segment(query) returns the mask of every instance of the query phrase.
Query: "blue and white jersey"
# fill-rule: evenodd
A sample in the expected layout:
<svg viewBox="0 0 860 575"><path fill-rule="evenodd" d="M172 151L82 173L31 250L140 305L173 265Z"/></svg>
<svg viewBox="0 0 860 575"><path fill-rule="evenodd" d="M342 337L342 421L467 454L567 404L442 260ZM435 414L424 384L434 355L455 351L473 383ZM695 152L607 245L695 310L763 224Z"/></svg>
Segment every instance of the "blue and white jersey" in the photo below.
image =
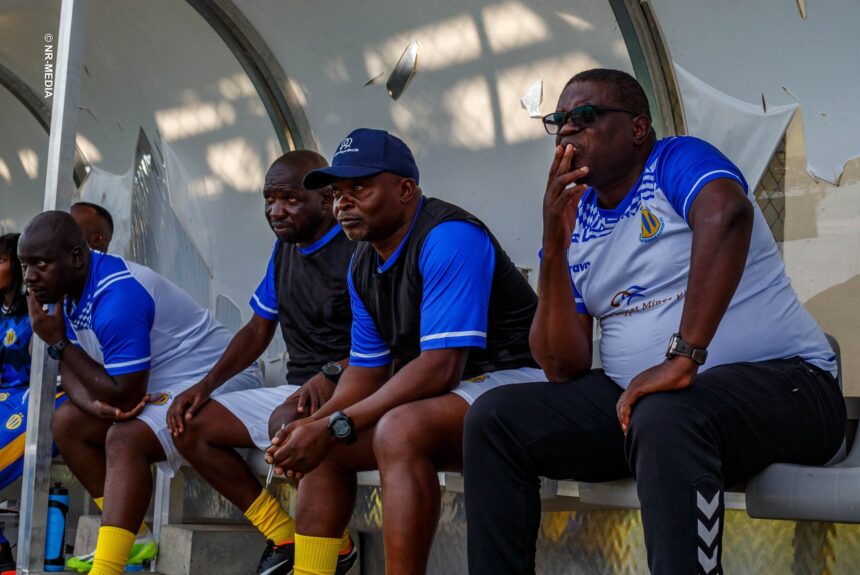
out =
<svg viewBox="0 0 860 575"><path fill-rule="evenodd" d="M175 385L193 383L202 378L217 361L231 339L230 332L213 319L209 311L201 307L183 290L147 267L127 261L120 257L93 251L91 255L90 272L80 301L74 302L67 299L65 303L66 322L69 339L105 368L108 374L115 376L149 369L148 393L163 391Z"/></svg>
<svg viewBox="0 0 860 575"><path fill-rule="evenodd" d="M737 167L709 143L690 137L670 137L656 142L638 182L619 205L611 210L599 208L595 191L588 188L580 202L568 260L578 311L596 317L601 328L600 353L606 374L625 389L635 375L662 362L671 335L679 329L688 282L693 234L688 222L690 208L700 190L710 181L724 178L737 181L749 195L747 184ZM723 364L760 361L798 356L825 370L835 374L835 356L818 324L800 303L790 283L768 225L753 198L749 198L754 208L754 222L749 253L742 279L710 345L708 360L703 369Z"/></svg>
<svg viewBox="0 0 860 575"><path fill-rule="evenodd" d="M25 388L29 387L31 364L30 345L33 333L28 314L15 315L7 314L0 311L0 352L0 389L19 388Z"/></svg>
<svg viewBox="0 0 860 575"><path fill-rule="evenodd" d="M464 221L448 221L439 224L429 232L421 249L419 261L423 297L420 308L420 351L448 348L486 347L489 304L495 261L495 251L488 233L478 225ZM390 364L393 360L391 352L379 332L373 319L357 294L351 272L348 281L353 316L350 364L365 367L376 367ZM399 247L386 262L380 264L376 270L383 273L396 262L409 237L408 232Z"/></svg>

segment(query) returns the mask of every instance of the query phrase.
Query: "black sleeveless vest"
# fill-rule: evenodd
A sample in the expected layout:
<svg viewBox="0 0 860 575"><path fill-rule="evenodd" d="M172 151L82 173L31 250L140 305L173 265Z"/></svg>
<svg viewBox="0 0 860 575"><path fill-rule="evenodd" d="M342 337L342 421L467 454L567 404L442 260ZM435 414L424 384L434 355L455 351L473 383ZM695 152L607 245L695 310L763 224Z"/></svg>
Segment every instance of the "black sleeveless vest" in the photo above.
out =
<svg viewBox="0 0 860 575"><path fill-rule="evenodd" d="M488 316L487 349L471 348L462 379L471 378L487 372L524 367L538 367L529 350L528 336L531 323L537 304L537 297L522 274L518 271L492 234L481 221L463 209L438 199L424 197L424 202L404 246L395 263L388 270L377 272L377 254L370 243L360 241L356 247L351 272L356 291L373 319L382 338L387 343L398 366L404 365L420 354L420 308L422 300L422 279L419 268L419 258L426 236L438 225L446 221L463 220L481 226L490 236L495 252L495 268L492 282Z"/></svg>
<svg viewBox="0 0 860 575"><path fill-rule="evenodd" d="M346 277L350 260L356 244L350 241L343 232L340 232L323 247L308 255L303 255L296 244L278 242L274 258L274 275L276 283L279 321L289 354L287 380L291 385L301 385L320 371L322 366L329 361L338 361L349 356L352 315Z"/></svg>

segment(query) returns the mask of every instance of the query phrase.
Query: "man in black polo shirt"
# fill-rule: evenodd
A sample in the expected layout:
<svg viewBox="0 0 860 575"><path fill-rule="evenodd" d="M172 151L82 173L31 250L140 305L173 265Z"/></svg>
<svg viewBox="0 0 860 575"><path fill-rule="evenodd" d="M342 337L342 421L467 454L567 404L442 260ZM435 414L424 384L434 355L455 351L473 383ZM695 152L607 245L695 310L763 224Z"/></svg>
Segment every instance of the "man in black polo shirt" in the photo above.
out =
<svg viewBox="0 0 860 575"><path fill-rule="evenodd" d="M351 360L332 399L317 413L277 435L270 453L278 467L301 480L297 514L296 575L334 573L338 536L351 516L355 495L355 471L379 468L382 481L386 573L414 575L424 573L439 512L440 493L436 471L462 469L462 423L470 404L484 391L502 385L544 379L528 349L528 329L536 307L536 295L485 226L476 217L442 200L424 197L418 185L419 173L410 149L403 142L385 131L357 129L341 142L330 167L308 173L305 188L333 187L335 215L349 238L359 240L348 277L353 313Z"/></svg>
<svg viewBox="0 0 860 575"><path fill-rule="evenodd" d="M266 218L277 237L266 275L250 301L254 316L234 337L221 358L204 379L177 397L168 412L168 423L179 451L212 486L243 511L247 518L267 537L268 545L257 572L273 575L292 573L294 522L258 480L234 448L267 448L270 443L270 415L275 428L315 411L331 396L338 378L349 357L351 312L345 277L354 246L333 219L331 190L304 190L301 180L309 170L327 166L325 159L314 151L302 150L287 153L273 163L268 172L263 190ZM208 399L217 387L258 358L270 343L279 322L289 352L287 385L224 394ZM357 555L348 535L342 531L339 547L338 573L346 573L355 561Z"/></svg>

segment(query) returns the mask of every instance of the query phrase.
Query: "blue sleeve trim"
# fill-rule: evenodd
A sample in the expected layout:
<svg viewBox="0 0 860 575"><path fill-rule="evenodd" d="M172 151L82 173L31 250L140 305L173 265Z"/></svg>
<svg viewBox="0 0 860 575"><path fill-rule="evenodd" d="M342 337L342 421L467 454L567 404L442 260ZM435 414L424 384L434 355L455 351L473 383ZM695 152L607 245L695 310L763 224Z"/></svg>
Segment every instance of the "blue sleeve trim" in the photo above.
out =
<svg viewBox="0 0 860 575"><path fill-rule="evenodd" d="M274 259L277 251L278 241L276 241L266 268L266 272L249 302L249 305L256 314L268 320L278 320L278 309L277 292L274 275Z"/></svg>
<svg viewBox="0 0 860 575"><path fill-rule="evenodd" d="M418 259L423 283L423 298L421 304L421 336L420 345L422 350L461 347L485 347L490 295L495 267L495 249L487 231L480 226L466 221L448 221L438 225L427 235Z"/></svg>
<svg viewBox="0 0 860 575"><path fill-rule="evenodd" d="M719 169L721 170L714 170L703 175L697 180L686 196L682 208L682 215L686 221L689 221L689 211L693 202L703 187L710 182L719 179L732 179L738 182L744 189L745 193L749 193L746 187L746 182L735 173L729 170Z"/></svg>
<svg viewBox="0 0 860 575"><path fill-rule="evenodd" d="M351 329L352 347L350 351L350 364L362 367L379 367L392 364L392 355L388 346L379 333L373 320L357 293L351 275L352 263L349 264L350 271L347 275L347 281L350 297L353 320Z"/></svg>

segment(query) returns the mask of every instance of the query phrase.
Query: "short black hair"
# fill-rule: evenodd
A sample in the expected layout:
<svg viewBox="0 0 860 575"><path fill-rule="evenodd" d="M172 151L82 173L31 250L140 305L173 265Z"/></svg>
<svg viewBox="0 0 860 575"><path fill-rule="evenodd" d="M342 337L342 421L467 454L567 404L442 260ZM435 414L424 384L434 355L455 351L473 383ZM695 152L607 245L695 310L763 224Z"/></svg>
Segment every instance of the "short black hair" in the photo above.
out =
<svg viewBox="0 0 860 575"><path fill-rule="evenodd" d="M11 315L18 316L26 314L27 310L25 296L22 290L23 280L23 274L21 265L17 253L17 245L20 234L15 233L11 233L0 236L0 257L5 256L9 258L12 280L12 284L10 288L14 294L11 308Z"/></svg>
<svg viewBox="0 0 860 575"><path fill-rule="evenodd" d="M565 89L572 83L587 82L612 85L615 100L614 104L630 110L640 115L644 115L651 119L650 106L646 95L640 83L631 75L623 71L613 69L597 68L583 71L573 76L565 85Z"/></svg>
<svg viewBox="0 0 860 575"><path fill-rule="evenodd" d="M97 214L100 217L106 221L108 226L109 231L112 235L114 231L114 223L111 214L103 207L94 203L83 201L79 201L72 205L72 207L81 206L92 208Z"/></svg>

